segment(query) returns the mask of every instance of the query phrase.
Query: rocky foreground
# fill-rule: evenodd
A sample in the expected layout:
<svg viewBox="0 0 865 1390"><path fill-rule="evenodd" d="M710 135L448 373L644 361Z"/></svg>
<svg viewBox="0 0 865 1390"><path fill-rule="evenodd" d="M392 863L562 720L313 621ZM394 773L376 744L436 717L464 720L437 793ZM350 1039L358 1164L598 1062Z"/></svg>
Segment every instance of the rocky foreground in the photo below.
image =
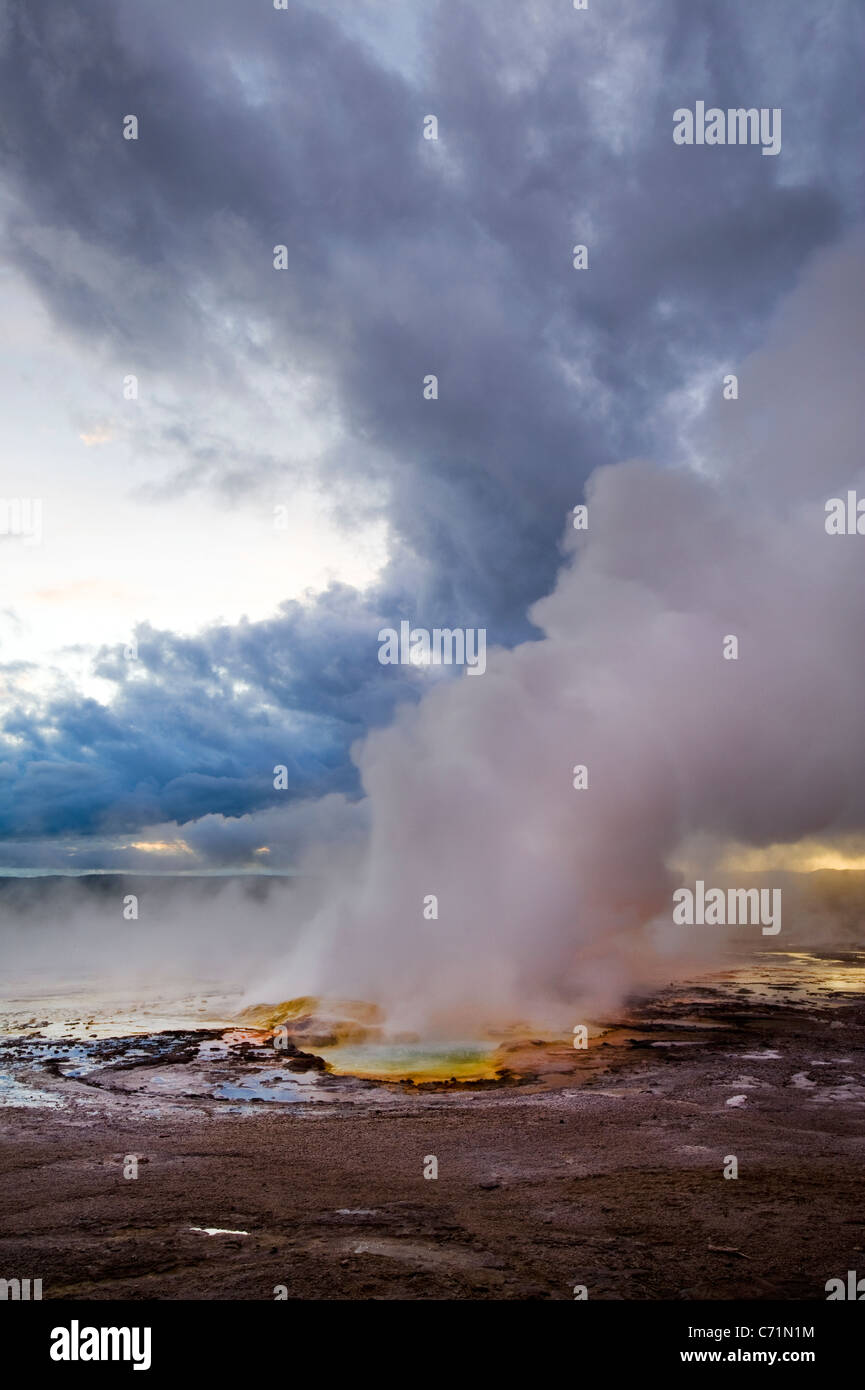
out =
<svg viewBox="0 0 865 1390"><path fill-rule="evenodd" d="M511 1040L497 1053L498 1080L374 1081L336 1075L322 1058L284 1038L276 1054L269 1029L193 1029L71 1043L40 1037L37 1027L3 1041L5 1091L0 1138L0 1275L42 1279L45 1299L389 1299L572 1299L578 1285L593 1299L824 1298L826 1281L865 1268L865 1214L861 1202L865 1147L865 1004L849 992L850 971L862 963L848 957L844 990L759 987L710 986L662 995L617 1021L584 1052L538 1039Z"/></svg>

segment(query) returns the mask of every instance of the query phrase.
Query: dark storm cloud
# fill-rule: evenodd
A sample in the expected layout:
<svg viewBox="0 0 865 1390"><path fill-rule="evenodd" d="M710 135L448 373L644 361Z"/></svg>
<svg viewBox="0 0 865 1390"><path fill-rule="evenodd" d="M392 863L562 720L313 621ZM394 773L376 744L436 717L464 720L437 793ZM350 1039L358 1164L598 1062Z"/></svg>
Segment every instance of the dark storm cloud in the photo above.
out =
<svg viewBox="0 0 865 1390"><path fill-rule="evenodd" d="M383 620L350 589L337 587L323 594L313 609L292 601L271 621L212 628L191 639L142 627L137 631L138 659L130 663L119 650L104 651L94 666L96 674L116 683L117 695L110 708L63 689L53 698L27 704L8 719L0 746L0 830L5 836L104 832L127 833L144 824L190 820L212 813L233 817L262 807L284 807L287 799L357 789L356 771L347 756L352 743L372 725L386 723L397 700L414 700L426 676L413 668L388 668L389 681L382 680L375 638ZM274 767L286 767L288 787L274 789Z"/></svg>
<svg viewBox="0 0 865 1390"><path fill-rule="evenodd" d="M532 633L525 607L553 585L564 518L591 470L634 453L667 458L676 452L658 410L668 392L754 346L768 311L806 263L859 210L857 8L843 3L827 16L810 6L659 0L574 10L561 0L516 7L461 0L411 10L421 30L420 60L405 72L362 39L352 6L255 8L219 0L98 0L77 12L56 0L33 6L14 0L4 10L0 120L13 191L6 250L66 329L163 379L244 395L260 366L306 369L321 380L349 441L322 464L330 488L384 483L394 556L369 603L339 589L306 607L284 607L271 622L215 629L187 642L163 633L144 643L137 678L103 658L120 691L110 713L73 698L19 716L8 757L22 777L17 812L34 832L248 811L273 800L266 772L276 740L297 794L353 788L347 747L369 725L385 721L402 689L370 654L378 626L404 615L429 625L487 625L491 641L509 643ZM776 160L749 149L687 149L672 144L672 110L695 101L784 108L784 149ZM235 493L269 472L254 439L220 449L193 437L181 413L173 425L178 484ZM142 123L137 143L120 139L121 118L131 111ZM571 269L574 243L589 244L590 271ZM440 141L421 140L425 114L438 115ZM272 270L273 244L288 245L289 271ZM436 372L441 399L423 401L421 380Z"/></svg>

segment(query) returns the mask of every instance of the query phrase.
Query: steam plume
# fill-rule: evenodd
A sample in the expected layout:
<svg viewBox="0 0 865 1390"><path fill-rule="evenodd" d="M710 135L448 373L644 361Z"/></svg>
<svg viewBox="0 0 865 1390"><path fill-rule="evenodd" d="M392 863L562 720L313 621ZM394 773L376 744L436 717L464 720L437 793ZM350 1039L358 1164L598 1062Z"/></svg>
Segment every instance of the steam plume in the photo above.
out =
<svg viewBox="0 0 865 1390"><path fill-rule="evenodd" d="M372 826L362 856L349 855L289 956L250 992L261 999L315 992L358 996L385 1004L393 1021L440 1030L507 1013L572 1017L604 1007L696 946L693 929L669 926L675 855L696 838L756 846L865 830L865 752L862 705L865 682L865 537L829 537L824 527L826 499L862 485L864 321L858 305L865 264L861 237L817 263L784 305L761 352L738 366L739 400L721 400L721 373L711 379L711 401L683 436L692 466L666 467L639 460L596 471L588 485L589 531L570 534L557 586L530 612L542 640L489 653L485 677L435 684L417 708L401 710L391 728L371 734L356 751ZM438 895L438 920L425 920L421 908L426 894ZM573 765L588 767L588 790L572 788ZM738 636L739 660L722 659L723 639Z"/></svg>

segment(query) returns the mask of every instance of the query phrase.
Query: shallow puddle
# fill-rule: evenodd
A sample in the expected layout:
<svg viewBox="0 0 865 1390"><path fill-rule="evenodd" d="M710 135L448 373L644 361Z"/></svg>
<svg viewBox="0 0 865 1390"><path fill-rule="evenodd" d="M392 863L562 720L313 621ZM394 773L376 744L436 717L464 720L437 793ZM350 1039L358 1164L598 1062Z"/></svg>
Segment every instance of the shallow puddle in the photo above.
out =
<svg viewBox="0 0 865 1390"><path fill-rule="evenodd" d="M329 1064L333 1074L392 1080L409 1079L417 1081L454 1079L460 1081L495 1079L501 1065L496 1048L489 1043L465 1042L450 1042L437 1047L428 1043L404 1044L372 1043L348 1044L333 1048L319 1048L319 1053Z"/></svg>

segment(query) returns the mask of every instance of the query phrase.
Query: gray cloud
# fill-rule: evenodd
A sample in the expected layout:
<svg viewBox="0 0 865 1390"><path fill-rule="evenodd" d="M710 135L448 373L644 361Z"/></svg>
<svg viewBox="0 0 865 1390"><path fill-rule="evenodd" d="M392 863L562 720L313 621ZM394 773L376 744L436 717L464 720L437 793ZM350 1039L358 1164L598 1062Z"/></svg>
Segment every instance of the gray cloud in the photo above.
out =
<svg viewBox="0 0 865 1390"><path fill-rule="evenodd" d="M370 5L246 9L225 0L96 1L81 12L52 0L35 7L11 0L3 10L0 128L10 176L4 230L9 263L37 289L61 331L102 354L108 372L136 368L174 395L136 436L140 468L129 484L154 516L180 491L204 487L233 500L311 467L330 492L388 520L393 556L377 591L361 598L344 588L280 611L268 622L210 629L193 639L146 633L140 682L104 653L98 669L118 683L110 710L65 690L53 701L23 703L7 727L10 799L0 809L4 834L89 834L214 815L244 818L274 802L265 771L277 746L290 766L294 796L358 790L348 748L418 690L377 667L373 637L379 624L407 614L423 625L484 625L503 646L537 635L526 608L555 584L563 519L593 472L634 454L674 463L685 446L664 402L755 347L773 307L815 255L861 214L861 76L852 36L863 24L853 4L817 16L810 6L688 3L610 4L582 14L551 0L507 12L482 0L451 0L381 20ZM672 109L699 96L720 103L783 106L784 152L777 160L743 149L685 150L671 143ZM314 383L312 418L339 422L339 434L313 460L206 423L206 394L279 424L273 375ZM421 140L421 119L430 111L440 119L439 144ZM428 371L440 376L440 400L424 402L419 384ZM590 271L570 268L574 242L590 244ZM141 119L139 142L119 138L127 111ZM289 271L272 270L272 246L289 246Z"/></svg>

